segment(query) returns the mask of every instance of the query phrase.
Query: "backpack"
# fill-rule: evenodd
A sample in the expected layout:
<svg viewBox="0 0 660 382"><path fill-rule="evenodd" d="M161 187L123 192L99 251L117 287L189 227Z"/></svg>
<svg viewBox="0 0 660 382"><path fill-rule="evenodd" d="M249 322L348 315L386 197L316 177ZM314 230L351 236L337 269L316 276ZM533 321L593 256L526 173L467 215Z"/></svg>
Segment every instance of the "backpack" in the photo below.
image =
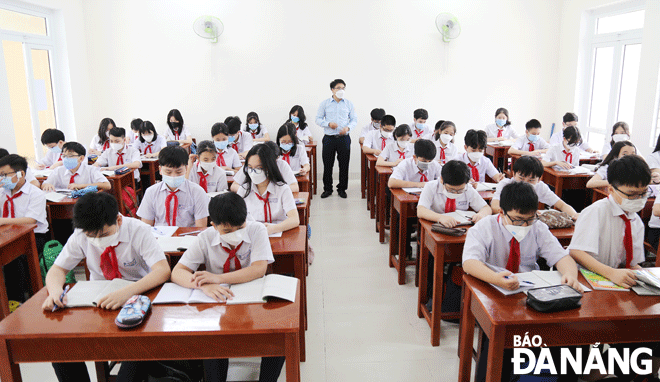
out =
<svg viewBox="0 0 660 382"><path fill-rule="evenodd" d="M149 363L148 382L199 382L203 380L204 376L203 365L201 360L192 360L190 361L184 360L182 361L153 361Z"/></svg>
<svg viewBox="0 0 660 382"><path fill-rule="evenodd" d="M42 276L43 283L46 284L45 278L48 271L50 269L63 248L62 244L56 240L52 240L45 243L44 247L43 254L40 258L40 265ZM73 270L66 275L66 283L74 283L76 282Z"/></svg>
<svg viewBox="0 0 660 382"><path fill-rule="evenodd" d="M136 212L139 204L137 198L137 196L134 189L130 187L126 187L122 189L121 201L125 208L128 215L133 218L137 218Z"/></svg>

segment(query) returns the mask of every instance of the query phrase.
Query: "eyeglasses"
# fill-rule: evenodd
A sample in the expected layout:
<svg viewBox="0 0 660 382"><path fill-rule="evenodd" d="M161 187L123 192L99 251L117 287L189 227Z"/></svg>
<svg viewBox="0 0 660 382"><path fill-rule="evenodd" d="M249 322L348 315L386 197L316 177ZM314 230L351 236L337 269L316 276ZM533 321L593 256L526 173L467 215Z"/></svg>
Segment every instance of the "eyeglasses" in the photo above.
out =
<svg viewBox="0 0 660 382"><path fill-rule="evenodd" d="M73 158L77 158L81 156L82 155L74 154L72 155L62 155L63 160L64 158L68 159Z"/></svg>
<svg viewBox="0 0 660 382"><path fill-rule="evenodd" d="M260 174L264 172L263 168L254 168L248 167L247 169L248 173L256 174Z"/></svg>
<svg viewBox="0 0 660 382"><path fill-rule="evenodd" d="M650 197L652 194L652 190L648 189L644 193L632 194L628 194L620 190L616 187L612 186L615 190L621 194L626 196L627 199L632 200L637 200Z"/></svg>
<svg viewBox="0 0 660 382"><path fill-rule="evenodd" d="M345 87L335 87L334 90L345 90Z"/></svg>
<svg viewBox="0 0 660 382"><path fill-rule="evenodd" d="M508 217L512 224L512 225L517 226L530 226L534 224L535 222L539 220L538 216L534 216L533 218L527 219L514 219L506 213L505 212L505 216Z"/></svg>
<svg viewBox="0 0 660 382"><path fill-rule="evenodd" d="M4 174L0 173L0 180L4 179L5 178L11 178L18 173L14 171L15 172L12 172Z"/></svg>
<svg viewBox="0 0 660 382"><path fill-rule="evenodd" d="M446 191L452 193L460 195L465 193L466 192L466 188L465 187L459 190L453 189L451 189L446 186L445 187Z"/></svg>

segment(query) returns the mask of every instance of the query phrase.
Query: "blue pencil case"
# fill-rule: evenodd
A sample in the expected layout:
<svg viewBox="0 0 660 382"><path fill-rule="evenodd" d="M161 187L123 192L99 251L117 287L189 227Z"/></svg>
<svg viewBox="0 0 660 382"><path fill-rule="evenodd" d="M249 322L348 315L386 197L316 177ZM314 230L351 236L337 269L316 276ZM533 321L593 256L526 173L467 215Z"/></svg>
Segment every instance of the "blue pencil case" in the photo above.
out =
<svg viewBox="0 0 660 382"><path fill-rule="evenodd" d="M135 327L139 325L143 322L144 318L149 311L151 306L151 301L147 296L139 295L134 295L124 304L115 321L116 324L119 328L126 329Z"/></svg>

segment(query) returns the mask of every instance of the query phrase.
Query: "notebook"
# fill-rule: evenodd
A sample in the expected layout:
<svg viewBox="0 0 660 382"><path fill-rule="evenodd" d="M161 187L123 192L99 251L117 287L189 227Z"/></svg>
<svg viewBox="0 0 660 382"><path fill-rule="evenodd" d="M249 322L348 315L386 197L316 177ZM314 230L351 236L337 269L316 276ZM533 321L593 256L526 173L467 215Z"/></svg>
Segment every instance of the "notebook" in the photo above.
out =
<svg viewBox="0 0 660 382"><path fill-rule="evenodd" d="M631 289L639 295L653 295L655 296L660 295L660 268L649 268L641 270L635 270L638 285L632 287Z"/></svg>
<svg viewBox="0 0 660 382"><path fill-rule="evenodd" d="M157 242L161 248L165 252L178 252L184 250L188 248L193 244L196 239L196 237L192 235L186 235L188 236L167 237L165 236L157 237Z"/></svg>
<svg viewBox="0 0 660 382"><path fill-rule="evenodd" d="M155 238L163 237L171 237L179 227L173 226L153 226L151 231Z"/></svg>
<svg viewBox="0 0 660 382"><path fill-rule="evenodd" d="M143 162L152 162L158 161L158 157L147 157L142 155L141 157L140 155L140 161Z"/></svg>
<svg viewBox="0 0 660 382"><path fill-rule="evenodd" d="M50 169L46 168L47 169L38 170L32 169L32 172L35 177L47 177L51 175L53 171L54 170Z"/></svg>
<svg viewBox="0 0 660 382"><path fill-rule="evenodd" d="M558 271L546 271L534 270L534 271L515 274L520 283L520 287L515 290L507 290L496 285L492 284L491 285L505 295L510 295L525 292L530 289L561 285L561 273ZM485 264L494 271L499 272L505 271L506 269L488 264ZM589 292L593 290L581 283L580 284L584 292Z"/></svg>
<svg viewBox="0 0 660 382"><path fill-rule="evenodd" d="M225 170L226 176L234 176L235 174L236 173L232 170Z"/></svg>
<svg viewBox="0 0 660 382"><path fill-rule="evenodd" d="M97 306L98 301L109 294L134 283L131 281L120 279L110 280L79 281L71 288L67 294L67 307L88 307Z"/></svg>
<svg viewBox="0 0 660 382"><path fill-rule="evenodd" d="M452 217L453 218L458 221L458 226L463 225L472 225L473 223L471 219L476 213L473 211L454 211L454 212L442 214L444 216Z"/></svg>
<svg viewBox="0 0 660 382"><path fill-rule="evenodd" d="M475 190L479 192L486 191L493 191L497 188L497 183L481 182L480 182L476 184L475 189Z"/></svg>
<svg viewBox="0 0 660 382"><path fill-rule="evenodd" d="M57 202L59 202L68 196L61 193L53 192L48 192L44 194L46 195L45 196L48 201Z"/></svg>
<svg viewBox="0 0 660 382"><path fill-rule="evenodd" d="M620 291L629 291L629 289L625 288L614 283L608 279L598 274L583 268L579 270L590 285L594 290Z"/></svg>
<svg viewBox="0 0 660 382"><path fill-rule="evenodd" d="M492 142L488 143L493 146L504 146L508 147L513 145L514 142L506 140L504 141L500 141Z"/></svg>
<svg viewBox="0 0 660 382"><path fill-rule="evenodd" d="M114 176L115 174L114 170L104 170L100 172L102 173L102 174L106 176Z"/></svg>
<svg viewBox="0 0 660 382"><path fill-rule="evenodd" d="M423 188L413 187L405 187L407 188L402 188L402 190L410 194L418 195L422 193Z"/></svg>

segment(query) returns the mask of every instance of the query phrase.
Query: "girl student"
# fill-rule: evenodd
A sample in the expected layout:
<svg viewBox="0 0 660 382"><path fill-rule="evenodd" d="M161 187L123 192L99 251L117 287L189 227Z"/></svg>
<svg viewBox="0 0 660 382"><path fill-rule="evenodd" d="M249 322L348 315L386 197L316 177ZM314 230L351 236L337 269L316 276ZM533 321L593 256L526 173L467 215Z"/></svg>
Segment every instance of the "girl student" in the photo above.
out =
<svg viewBox="0 0 660 382"><path fill-rule="evenodd" d="M457 131L455 124L453 122L440 120L436 123L434 131L434 142L437 148L436 159L442 165L451 160L458 158L458 147L454 145L454 138Z"/></svg>
<svg viewBox="0 0 660 382"><path fill-rule="evenodd" d="M189 129L185 126L183 118L179 110L177 109L173 109L168 112L167 121L168 129L166 129L164 136L168 142L177 142L184 148L189 147L192 143L192 136L190 133Z"/></svg>
<svg viewBox="0 0 660 382"><path fill-rule="evenodd" d="M615 143L623 141L631 141L629 125L626 122L620 121L614 124L612 128L612 132L610 141L606 141L603 146L602 153L603 157L607 156Z"/></svg>
<svg viewBox="0 0 660 382"><path fill-rule="evenodd" d="M488 138L488 142L493 142L507 140L514 140L518 138L518 136L511 125L511 121L509 119L509 111L505 108L498 108L495 113L495 123L486 126L485 130L486 130Z"/></svg>
<svg viewBox="0 0 660 382"><path fill-rule="evenodd" d="M306 175L310 170L310 163L304 145L301 145L296 135L295 125L291 122L287 122L279 128L276 139L276 143L280 149L281 154L280 158L288 163L294 173L298 172L301 175Z"/></svg>
<svg viewBox="0 0 660 382"><path fill-rule="evenodd" d="M225 171L216 164L217 151L214 142L209 140L201 141L197 148L197 154L190 154L186 173L186 177L192 182L198 184L203 188L205 192L219 192L228 190L228 184Z"/></svg>
<svg viewBox="0 0 660 382"><path fill-rule="evenodd" d="M109 136L109 131L117 125L114 122L111 118L103 118L100 123L97 133L92 139L90 143L88 154L94 154L100 157L101 153L110 147Z"/></svg>
<svg viewBox="0 0 660 382"><path fill-rule="evenodd" d="M630 141L622 141L621 142L617 142L612 146L610 151L603 161L595 169L596 173L586 184L587 188L598 188L610 185L607 179L607 170L610 162L616 159L622 158L623 156L630 155L636 155L636 148Z"/></svg>
<svg viewBox="0 0 660 382"><path fill-rule="evenodd" d="M289 119L285 122L292 122L295 126L296 130L296 134L299 140L305 143L312 143L313 139L310 128L306 122L306 118L303 107L299 105L294 105L291 109L289 113Z"/></svg>
<svg viewBox="0 0 660 382"><path fill-rule="evenodd" d="M139 128L139 137L136 139L135 144L136 149L143 155L148 158L157 157L161 149L167 146L167 142L164 136L158 134L152 122L148 121L143 121Z"/></svg>
<svg viewBox="0 0 660 382"><path fill-rule="evenodd" d="M411 139L413 134L411 129L407 124L403 124L396 127L393 133L394 141L387 144L385 148L378 157L376 164L378 166L396 167L403 160L412 157L414 153L413 146L411 143Z"/></svg>
<svg viewBox="0 0 660 382"><path fill-rule="evenodd" d="M268 132L264 126L260 123L259 117L257 113L252 111L247 114L246 121L245 131L251 134L254 142L260 142L269 141L270 137Z"/></svg>
<svg viewBox="0 0 660 382"><path fill-rule="evenodd" d="M139 118L137 118L132 120L130 125L132 134L130 134L126 137L127 143L132 145L136 143L136 142L139 138L139 131L140 127L143 122L143 120Z"/></svg>

